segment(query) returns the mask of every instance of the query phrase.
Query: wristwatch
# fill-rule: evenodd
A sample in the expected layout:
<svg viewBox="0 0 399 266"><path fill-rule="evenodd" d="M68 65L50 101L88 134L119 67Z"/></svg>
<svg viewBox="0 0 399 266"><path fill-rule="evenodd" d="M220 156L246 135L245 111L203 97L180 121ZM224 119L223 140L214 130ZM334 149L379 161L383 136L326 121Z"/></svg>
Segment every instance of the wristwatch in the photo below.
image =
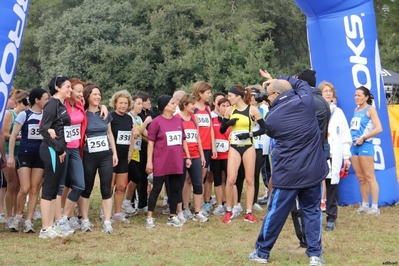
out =
<svg viewBox="0 0 399 266"><path fill-rule="evenodd" d="M187 161L187 159L191 161L193 159L189 158L186 158Z"/></svg>
<svg viewBox="0 0 399 266"><path fill-rule="evenodd" d="M253 138L251 137L253 137L253 132L249 132L249 137Z"/></svg>

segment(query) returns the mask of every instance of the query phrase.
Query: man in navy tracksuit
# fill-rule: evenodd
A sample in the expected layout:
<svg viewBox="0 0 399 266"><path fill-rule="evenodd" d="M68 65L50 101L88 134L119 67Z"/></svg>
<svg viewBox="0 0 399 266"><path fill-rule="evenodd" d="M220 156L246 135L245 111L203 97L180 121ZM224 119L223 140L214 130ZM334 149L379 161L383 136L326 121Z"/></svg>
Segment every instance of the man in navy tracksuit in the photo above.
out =
<svg viewBox="0 0 399 266"><path fill-rule="evenodd" d="M314 102L311 88L307 82L290 77L280 76L278 80L272 82L267 89L268 97L272 104L266 118L266 134L276 140L274 155L274 162L272 170L273 189L268 208L268 212L264 219L255 247L255 251L249 255L249 259L262 263L267 263L272 248L287 219L296 197L298 197L300 207L303 213L308 247L306 253L310 259L310 265L320 265L325 262L319 257L323 254L321 239L322 213L320 209L321 191L321 181L327 176L328 168L321 142L321 135L315 113Z"/></svg>

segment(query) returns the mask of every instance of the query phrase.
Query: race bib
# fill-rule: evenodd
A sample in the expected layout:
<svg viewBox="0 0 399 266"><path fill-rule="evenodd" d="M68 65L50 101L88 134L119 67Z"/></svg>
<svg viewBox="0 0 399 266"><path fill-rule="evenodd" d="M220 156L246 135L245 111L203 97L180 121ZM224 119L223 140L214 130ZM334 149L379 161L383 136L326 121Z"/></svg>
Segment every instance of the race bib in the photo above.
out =
<svg viewBox="0 0 399 266"><path fill-rule="evenodd" d="M131 133L131 131L118 131L117 139L116 144L121 145L130 145Z"/></svg>
<svg viewBox="0 0 399 266"><path fill-rule="evenodd" d="M28 127L28 139L35 139L39 140L43 139L43 137L40 133L39 129L39 125L37 124L29 124Z"/></svg>
<svg viewBox="0 0 399 266"><path fill-rule="evenodd" d="M186 141L189 142L193 143L197 143L198 132L197 129L185 129Z"/></svg>
<svg viewBox="0 0 399 266"><path fill-rule="evenodd" d="M142 138L140 137L136 139L135 138L134 146L134 150L139 150L140 152L141 148Z"/></svg>
<svg viewBox="0 0 399 266"><path fill-rule="evenodd" d="M80 125L74 125L70 126L64 126L64 137L66 142L70 142L74 140L78 140L81 138L80 129Z"/></svg>
<svg viewBox="0 0 399 266"><path fill-rule="evenodd" d="M167 144L167 146L182 145L182 132L180 131L168 131L170 132L166 132Z"/></svg>
<svg viewBox="0 0 399 266"><path fill-rule="evenodd" d="M196 114L197 122L198 120L198 125L202 127L210 127L210 116L207 114Z"/></svg>
<svg viewBox="0 0 399 266"><path fill-rule="evenodd" d="M250 143L251 142L250 138L240 140L237 136L238 135L244 133L249 133L249 131L241 130L242 131L238 131L230 132L233 134L231 135L232 139L231 143L237 145L246 145Z"/></svg>
<svg viewBox="0 0 399 266"><path fill-rule="evenodd" d="M217 139L215 141L216 147L216 151L219 152L227 152L229 149L229 141L225 140Z"/></svg>
<svg viewBox="0 0 399 266"><path fill-rule="evenodd" d="M351 130L358 130L360 129L360 125L361 119L360 117L353 117L351 121L350 131Z"/></svg>
<svg viewBox="0 0 399 266"><path fill-rule="evenodd" d="M107 136L101 136L97 137L92 137L87 139L87 141L88 149L89 153L94 153L98 152L105 151L109 150L109 148Z"/></svg>

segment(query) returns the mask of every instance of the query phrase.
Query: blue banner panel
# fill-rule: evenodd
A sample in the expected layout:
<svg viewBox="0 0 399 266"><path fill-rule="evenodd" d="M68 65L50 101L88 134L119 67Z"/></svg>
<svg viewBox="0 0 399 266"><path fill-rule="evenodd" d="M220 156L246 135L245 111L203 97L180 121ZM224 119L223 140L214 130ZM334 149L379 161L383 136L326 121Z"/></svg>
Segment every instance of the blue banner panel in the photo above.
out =
<svg viewBox="0 0 399 266"><path fill-rule="evenodd" d="M294 0L307 17L308 38L312 68L317 71L317 83L326 80L334 84L338 98L338 106L343 109L348 121L351 121L355 107L354 94L357 87L366 86L374 96L374 104L382 124L383 132L373 138L373 142L375 150L375 167L376 177L380 188L379 199L379 206L391 205L399 200L399 185L396 175L393 147L381 69L374 8L372 0L331 0L327 1L313 0ZM345 205L356 204L361 202L359 183L352 168L348 176L339 183L339 205Z"/></svg>
<svg viewBox="0 0 399 266"><path fill-rule="evenodd" d="M0 3L0 74L0 129L1 129L7 105L8 98L16 68L23 35L30 2L29 0L1 0Z"/></svg>

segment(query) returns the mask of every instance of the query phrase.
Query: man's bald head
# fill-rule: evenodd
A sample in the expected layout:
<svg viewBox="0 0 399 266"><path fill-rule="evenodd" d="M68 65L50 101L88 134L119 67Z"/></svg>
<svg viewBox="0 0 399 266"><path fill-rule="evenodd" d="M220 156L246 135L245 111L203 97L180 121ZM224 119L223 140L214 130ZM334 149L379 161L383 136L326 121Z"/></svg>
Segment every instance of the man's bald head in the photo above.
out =
<svg viewBox="0 0 399 266"><path fill-rule="evenodd" d="M284 80L275 80L271 82L267 88L268 98L271 103L276 99L279 94L283 93L292 89L292 87L288 81Z"/></svg>
<svg viewBox="0 0 399 266"><path fill-rule="evenodd" d="M276 92L280 94L292 89L292 87L288 81L286 80L276 80L271 84L272 86L272 92Z"/></svg>
<svg viewBox="0 0 399 266"><path fill-rule="evenodd" d="M182 98L186 93L186 92L182 90L177 90L179 91L175 91L173 95L173 97L178 105L178 103L179 103Z"/></svg>

